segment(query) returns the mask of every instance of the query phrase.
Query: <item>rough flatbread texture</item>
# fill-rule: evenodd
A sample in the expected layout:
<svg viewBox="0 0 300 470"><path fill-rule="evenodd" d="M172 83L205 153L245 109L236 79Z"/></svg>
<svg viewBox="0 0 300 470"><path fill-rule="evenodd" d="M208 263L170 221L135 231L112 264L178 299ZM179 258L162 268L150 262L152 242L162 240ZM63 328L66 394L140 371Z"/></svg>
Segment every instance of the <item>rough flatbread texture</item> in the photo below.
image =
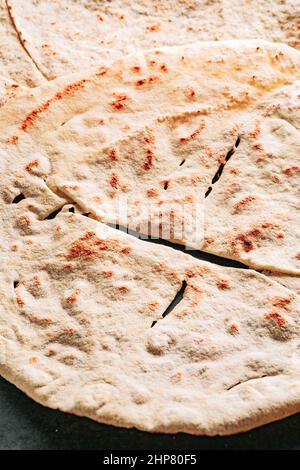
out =
<svg viewBox="0 0 300 470"><path fill-rule="evenodd" d="M252 267L296 274L300 274L300 249L299 242L300 218L299 195L300 149L299 90L299 82L282 89L280 93L260 115L240 129L240 143L236 151L227 164L220 179L215 185L205 204L205 240L204 251L240 261Z"/></svg>
<svg viewBox="0 0 300 470"><path fill-rule="evenodd" d="M32 87L40 85L46 81L43 76L39 71L21 44L9 15L7 6L5 0L0 0L0 74L23 86Z"/></svg>
<svg viewBox="0 0 300 470"><path fill-rule="evenodd" d="M296 48L300 48L299 26L300 8L298 0L277 0L270 2L266 0L214 0L209 2L202 0L182 1L176 0L170 1L164 0L152 1L118 0L110 1L84 0L75 1L65 0L7 0L14 23L26 48L43 73L50 79L91 66L103 64L111 60L136 51L155 47L181 45L197 41L243 39L259 38L277 42L285 42Z"/></svg>
<svg viewBox="0 0 300 470"><path fill-rule="evenodd" d="M120 224L147 234L151 218L151 234L200 248L202 244L202 206L205 195L219 167L234 150L240 125L254 110L263 95L265 100L275 90L292 81L298 76L300 68L300 54L287 46L270 44L262 41L239 41L221 43L199 43L195 45L134 55L115 63L109 68L101 68L88 75L72 77L56 82L8 104L0 115L8 152L26 152L29 161L35 161L38 167L37 153L46 155L51 161L51 174L48 179L48 185L68 198L79 203L84 209L105 222ZM230 73L231 81L226 80ZM128 211L123 208L126 202ZM162 225L168 226L162 231Z"/></svg>
<svg viewBox="0 0 300 470"><path fill-rule="evenodd" d="M300 276L286 275L288 274L274 272L270 271L263 271L263 274L269 277L273 280L283 285L284 286L300 295Z"/></svg>
<svg viewBox="0 0 300 470"><path fill-rule="evenodd" d="M236 110L254 105L265 96L284 85L290 83L299 78L300 60L299 52L283 44L274 44L258 40L252 41L236 41L197 43L187 46L159 49L127 56L106 67L101 66L92 70L58 79L44 86L30 91L28 95L9 104L0 118L0 129L4 132L12 126L19 126L19 137L26 132L37 138L45 132L67 123L73 118L88 111L87 120L80 123L86 128L100 124L107 135L116 133L118 129L128 134L131 128L132 120L137 114L139 126L147 124L147 119L187 111L229 109Z"/></svg>
<svg viewBox="0 0 300 470"><path fill-rule="evenodd" d="M26 91L26 87L24 87L13 81L4 77L0 76L0 107L4 105L7 101L12 99L16 97L21 91L25 92Z"/></svg>
<svg viewBox="0 0 300 470"><path fill-rule="evenodd" d="M166 248L142 242L82 216L66 212L49 221L37 221L32 218L26 234L14 232L18 250L11 252L4 265L11 267L1 272L0 351L0 373L42 404L76 414L90 417L100 422L150 431L171 432L183 431L195 434L227 434L243 431L300 410L300 382L298 352L300 341L300 298L283 287L252 271L217 267ZM187 284L182 301L162 320L162 315L185 280Z"/></svg>

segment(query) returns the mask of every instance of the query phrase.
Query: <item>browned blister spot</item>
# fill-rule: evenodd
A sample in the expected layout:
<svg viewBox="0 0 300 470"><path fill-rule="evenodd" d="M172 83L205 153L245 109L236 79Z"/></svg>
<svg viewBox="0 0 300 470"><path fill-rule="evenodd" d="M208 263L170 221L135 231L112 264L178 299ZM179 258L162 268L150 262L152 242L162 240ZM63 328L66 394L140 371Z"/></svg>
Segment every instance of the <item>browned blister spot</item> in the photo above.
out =
<svg viewBox="0 0 300 470"><path fill-rule="evenodd" d="M265 315L266 320L267 319L271 319L279 328L282 328L287 325L287 321L283 316L279 309L275 308L271 308Z"/></svg>
<svg viewBox="0 0 300 470"><path fill-rule="evenodd" d="M117 172L113 172L110 177L109 183L112 188L116 190L117 189L119 188L120 182L119 174Z"/></svg>
<svg viewBox="0 0 300 470"><path fill-rule="evenodd" d="M67 298L66 296L66 302L69 304L74 304L77 300L77 295L74 293L70 294Z"/></svg>
<svg viewBox="0 0 300 470"><path fill-rule="evenodd" d="M159 77L157 76L152 75L152 76L147 77L143 79L140 79L135 82L136 87L140 87L146 85L154 83L158 81L159 81Z"/></svg>
<svg viewBox="0 0 300 470"><path fill-rule="evenodd" d="M109 152L109 156L112 161L115 162L118 160L118 154L116 149L114 148L112 148Z"/></svg>
<svg viewBox="0 0 300 470"><path fill-rule="evenodd" d="M217 287L221 290L229 289L230 287L230 281L226 279L218 279L217 282Z"/></svg>
<svg viewBox="0 0 300 470"><path fill-rule="evenodd" d="M283 172L285 175L290 176L297 172L298 173L300 173L300 166L292 166L290 167L285 169Z"/></svg>
<svg viewBox="0 0 300 470"><path fill-rule="evenodd" d="M161 24L159 23L155 23L151 25L148 25L146 28L147 33L148 32L155 32L160 30L161 28Z"/></svg>
<svg viewBox="0 0 300 470"><path fill-rule="evenodd" d="M239 328L237 324L234 323L230 325L229 332L234 335L238 333L239 333Z"/></svg>
<svg viewBox="0 0 300 470"><path fill-rule="evenodd" d="M189 279L190 278L201 276L204 274L207 274L211 272L211 270L209 267L205 266L194 266L186 271L186 275Z"/></svg>
<svg viewBox="0 0 300 470"><path fill-rule="evenodd" d="M102 271L102 275L107 278L109 278L113 277L114 273L114 272L110 270L111 271Z"/></svg>
<svg viewBox="0 0 300 470"><path fill-rule="evenodd" d="M271 298L272 303L273 307L281 308L282 309L287 310L287 311L291 309L291 305L292 303L295 299L295 295L294 294L290 294L286 296L276 296Z"/></svg>
<svg viewBox="0 0 300 470"><path fill-rule="evenodd" d="M256 248L259 241L271 239L278 234L278 231L282 229L279 225L269 222L264 222L259 224L248 230L243 232L238 229L234 229L233 233L230 234L229 239L229 243L232 254L238 255L242 252L240 251L249 252Z"/></svg>
<svg viewBox="0 0 300 470"><path fill-rule="evenodd" d="M29 163L25 168L26 171L31 172L32 172L33 168L37 167L39 164L39 160L37 159L35 159Z"/></svg>
<svg viewBox="0 0 300 470"><path fill-rule="evenodd" d="M204 120L201 120L197 129L188 136L180 138L180 142L188 142L195 139L201 132L204 128L205 128L206 124Z"/></svg>
<svg viewBox="0 0 300 470"><path fill-rule="evenodd" d="M149 310L153 312L156 311L159 306L159 303L157 301L153 300L148 302L147 307Z"/></svg>
<svg viewBox="0 0 300 470"><path fill-rule="evenodd" d="M123 294L128 293L130 289L126 286L119 286L118 289L119 292Z"/></svg>
<svg viewBox="0 0 300 470"><path fill-rule="evenodd" d="M57 92L54 96L46 101L26 115L25 119L22 122L19 128L19 131L26 132L28 128L32 126L40 116L48 110L54 103L59 101L81 89L91 80L83 79L66 86L61 92ZM17 136L10 137L11 143L16 143L20 137Z"/></svg>
<svg viewBox="0 0 300 470"><path fill-rule="evenodd" d="M243 198L238 202L234 205L234 209L237 211L241 211L242 210L249 205L249 204L257 199L255 196L251 195L250 195Z"/></svg>
<svg viewBox="0 0 300 470"><path fill-rule="evenodd" d="M111 105L114 109L119 111L127 108L131 100L128 95L121 95L121 94L115 96L115 99L112 103L111 101Z"/></svg>
<svg viewBox="0 0 300 470"><path fill-rule="evenodd" d="M159 193L158 189L156 188L149 188L147 191L147 196L150 197L154 197L158 195Z"/></svg>
<svg viewBox="0 0 300 470"><path fill-rule="evenodd" d="M139 73L141 71L141 67L139 66L134 66L133 65L132 70L134 73Z"/></svg>
<svg viewBox="0 0 300 470"><path fill-rule="evenodd" d="M95 232L89 231L84 234L78 239L72 243L66 255L65 256L67 260L78 259L91 260L100 256L104 253L110 251L124 254L128 254L132 251L131 247L122 246L118 240L107 240L98 238Z"/></svg>

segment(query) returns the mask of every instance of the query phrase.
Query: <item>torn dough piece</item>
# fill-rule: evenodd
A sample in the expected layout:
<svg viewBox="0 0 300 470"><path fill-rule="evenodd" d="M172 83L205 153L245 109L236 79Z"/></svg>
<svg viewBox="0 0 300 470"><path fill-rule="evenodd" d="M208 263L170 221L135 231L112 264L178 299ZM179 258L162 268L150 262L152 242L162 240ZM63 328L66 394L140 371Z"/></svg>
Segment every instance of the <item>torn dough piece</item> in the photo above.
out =
<svg viewBox="0 0 300 470"><path fill-rule="evenodd" d="M255 271L220 267L199 261L170 249L141 241L80 215L61 212L54 220L34 221L32 241L8 258L4 265L11 267L1 271L0 350L0 370L2 375L40 403L53 408L91 418L99 422L157 432L186 432L194 434L229 434L244 431L299 411L300 403L300 374L298 356L300 340L300 297ZM178 290L184 291L181 302L163 319L163 314Z"/></svg>
<svg viewBox="0 0 300 470"><path fill-rule="evenodd" d="M211 193L205 203L205 240L204 251L242 262L251 267L300 275L300 259L299 232L300 228L299 185L300 163L299 96L299 82L281 91L281 100L270 101L270 106L240 130L240 143L234 154L227 164L219 181L215 184ZM291 93L292 87L297 93ZM294 121L290 116L295 116Z"/></svg>
<svg viewBox="0 0 300 470"><path fill-rule="evenodd" d="M298 24L300 13L298 0L275 1L261 0L252 1L242 0L224 0L183 2L178 0L168 1L161 0L157 1L113 0L115 1L81 0L77 1L63 0L49 2L45 0L7 0L12 20L22 42L39 68L48 79L52 79L93 66L103 64L127 54L146 49L167 46L178 46L199 41L215 41L237 39L252 39L259 38L277 42L284 42L296 48L300 47Z"/></svg>

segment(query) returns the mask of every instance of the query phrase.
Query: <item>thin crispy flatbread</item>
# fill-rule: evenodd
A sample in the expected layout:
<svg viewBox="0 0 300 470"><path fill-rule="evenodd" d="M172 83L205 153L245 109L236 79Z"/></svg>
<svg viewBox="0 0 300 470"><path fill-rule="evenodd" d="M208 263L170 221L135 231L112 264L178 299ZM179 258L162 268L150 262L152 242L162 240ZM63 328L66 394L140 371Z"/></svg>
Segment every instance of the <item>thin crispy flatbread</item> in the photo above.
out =
<svg viewBox="0 0 300 470"><path fill-rule="evenodd" d="M11 20L5 0L0 0L0 74L10 79L14 82L27 87L33 87L43 84L46 80L36 66L20 42L18 35Z"/></svg>
<svg viewBox="0 0 300 470"><path fill-rule="evenodd" d="M255 108L263 95L267 99L268 94L292 81L299 74L300 54L285 45L274 45L260 41L238 41L222 43L206 43L131 56L104 69L97 70L87 75L57 82L8 104L0 115L8 152L26 153L29 161L39 164L38 154L45 155L51 161L51 173L48 178L48 185L68 198L79 203L84 209L102 221L120 224L143 233L150 234L201 248L202 206L205 194L212 182L219 167L234 150L238 135L238 128ZM230 81L223 75L227 69L232 72ZM34 101L35 107L28 111L28 103L32 106ZM148 74L154 68L156 75ZM172 113L170 117L160 117ZM124 202L128 208L124 211Z"/></svg>
<svg viewBox="0 0 300 470"><path fill-rule="evenodd" d="M264 39L277 42L285 42L296 48L300 48L299 25L300 8L298 0L274 1L263 0L249 1L245 0L183 1L176 0L168 1L161 0L157 1L116 0L112 1L82 0L77 1L61 0L50 1L44 0L7 0L14 24L24 45L45 75L50 79L116 59L126 54L155 47L181 45L199 41L242 39Z"/></svg>
<svg viewBox="0 0 300 470"><path fill-rule="evenodd" d="M300 274L300 259L299 232L300 228L299 185L300 157L299 82L282 90L279 97L270 102L270 106L252 121L247 123L240 131L240 143L234 154L227 164L220 179L215 185L205 204L205 240L204 251L240 261L254 268L296 274Z"/></svg>
<svg viewBox="0 0 300 470"><path fill-rule="evenodd" d="M1 270L0 353L0 373L37 401L49 407L92 418L100 422L150 431L171 432L185 431L194 434L228 434L243 431L298 411L300 406L300 380L298 354L300 335L300 297L253 271L219 267L199 261L168 248L146 243L79 215L62 212L55 220L37 221L27 212L31 220L23 234L14 231L18 248L4 259L5 270ZM180 289L184 298L163 320L162 315Z"/></svg>

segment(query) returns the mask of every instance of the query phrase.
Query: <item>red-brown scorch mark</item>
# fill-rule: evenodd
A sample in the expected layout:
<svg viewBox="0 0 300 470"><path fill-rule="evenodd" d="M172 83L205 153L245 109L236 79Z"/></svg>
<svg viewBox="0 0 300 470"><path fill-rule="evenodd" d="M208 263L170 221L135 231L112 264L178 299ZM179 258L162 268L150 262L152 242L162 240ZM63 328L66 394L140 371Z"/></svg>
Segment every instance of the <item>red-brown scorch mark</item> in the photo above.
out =
<svg viewBox="0 0 300 470"><path fill-rule="evenodd" d="M118 111L127 108L131 100L127 95L116 95L116 99L111 103L111 106Z"/></svg>
<svg viewBox="0 0 300 470"><path fill-rule="evenodd" d="M168 68L166 64L162 64L161 63L160 68L161 71L166 73L167 71L168 73Z"/></svg>
<svg viewBox="0 0 300 470"><path fill-rule="evenodd" d="M73 94L77 91L83 88L91 80L83 79L66 86L61 92L57 92L54 96L46 101L26 115L25 119L24 119L19 128L19 132L27 132L28 128L32 126L42 114L48 110L53 104L63 99L68 96ZM15 143L19 140L19 136L15 135L9 139L11 143Z"/></svg>
<svg viewBox="0 0 300 470"><path fill-rule="evenodd" d="M234 209L237 211L243 210L243 209L256 199L256 197L251 195L248 196L240 200L239 202L234 205Z"/></svg>
<svg viewBox="0 0 300 470"><path fill-rule="evenodd" d="M290 176L295 173L297 172L300 173L300 167L298 166L294 166L287 168L282 172L288 176Z"/></svg>
<svg viewBox="0 0 300 470"><path fill-rule="evenodd" d="M158 189L156 188L149 188L147 191L147 196L150 197L154 197L158 195L159 193Z"/></svg>
<svg viewBox="0 0 300 470"><path fill-rule="evenodd" d="M118 290L120 293L124 293L124 294L129 292L129 288L126 286L120 286L119 285Z"/></svg>
<svg viewBox="0 0 300 470"><path fill-rule="evenodd" d="M265 318L267 319L271 319L279 328L286 326L287 322L287 321L278 310L279 309L273 308L265 314Z"/></svg>
<svg viewBox="0 0 300 470"><path fill-rule="evenodd" d="M154 301L149 301L147 305L147 308L151 311L153 312L156 311L159 305L159 303L158 302L153 300Z"/></svg>
<svg viewBox="0 0 300 470"><path fill-rule="evenodd" d="M188 142L196 138L201 132L204 128L205 128L206 124L204 120L202 120L199 125L197 129L192 133L188 136L180 138L180 142Z"/></svg>
<svg viewBox="0 0 300 470"><path fill-rule="evenodd" d="M25 167L25 170L29 172L30 173L32 172L33 168L37 167L39 165L39 161L40 160L36 159L32 161Z"/></svg>
<svg viewBox="0 0 300 470"><path fill-rule="evenodd" d="M155 83L155 82L159 81L159 77L157 76L152 75L152 76L147 77L143 79L137 80L135 83L136 86L139 87L149 84Z"/></svg>
<svg viewBox="0 0 300 470"><path fill-rule="evenodd" d="M149 148L150 149L146 149L146 161L144 163L143 167L145 171L149 171L152 168L155 157L154 151Z"/></svg>
<svg viewBox="0 0 300 470"><path fill-rule="evenodd" d="M230 287L230 281L225 279L219 279L217 282L217 287L221 290L229 289Z"/></svg>
<svg viewBox="0 0 300 470"><path fill-rule="evenodd" d="M77 300L77 296L74 292L73 294L70 294L67 298L66 296L66 301L68 304L72 304L76 302Z"/></svg>
<svg viewBox="0 0 300 470"><path fill-rule="evenodd" d="M272 302L273 307L276 307L285 310L289 311L291 307L291 303L295 300L295 295L291 294L287 296L277 296L273 297Z"/></svg>
<svg viewBox="0 0 300 470"><path fill-rule="evenodd" d="M146 29L147 32L154 32L159 31L161 27L160 23L155 23L155 24L147 26Z"/></svg>
<svg viewBox="0 0 300 470"><path fill-rule="evenodd" d="M298 253L296 253L295 258L298 260L300 260L300 252Z"/></svg>
<svg viewBox="0 0 300 470"><path fill-rule="evenodd" d="M109 153L109 156L112 161L115 162L118 160L118 154L116 149L114 148L112 148Z"/></svg>
<svg viewBox="0 0 300 470"><path fill-rule="evenodd" d="M280 178L276 175L272 175L271 178L272 181L277 184L281 183L281 182Z"/></svg>
<svg viewBox="0 0 300 470"><path fill-rule="evenodd" d="M109 183L112 188L116 190L117 189L119 188L120 183L120 179L118 173L114 172L111 175Z"/></svg>
<svg viewBox="0 0 300 470"><path fill-rule="evenodd" d="M132 70L134 73L139 73L141 71L141 67L139 66L134 66L133 65Z"/></svg>
<svg viewBox="0 0 300 470"><path fill-rule="evenodd" d="M233 333L233 335L238 333L239 332L239 328L237 324L233 324L230 326L230 330L229 330L232 335Z"/></svg>
<svg viewBox="0 0 300 470"><path fill-rule="evenodd" d="M71 270L73 269L73 265L70 263L68 263L64 265L64 269Z"/></svg>
<svg viewBox="0 0 300 470"><path fill-rule="evenodd" d="M205 266L194 266L194 267L187 270L186 272L186 276L189 278L197 277L198 276L202 276L203 274L207 274L211 272L210 268Z"/></svg>
<svg viewBox="0 0 300 470"><path fill-rule="evenodd" d="M87 260L91 260L102 256L106 252L113 252L127 254L131 253L132 249L131 247L123 247L118 240L106 240L98 238L95 232L88 231L78 239L72 243L68 251L65 256L66 260L80 259Z"/></svg>
<svg viewBox="0 0 300 470"><path fill-rule="evenodd" d="M102 275L107 278L109 278L113 277L114 273L113 271L102 271Z"/></svg>
<svg viewBox="0 0 300 470"><path fill-rule="evenodd" d="M271 234L276 235L276 231L280 230L281 228L279 225L267 222L260 224L245 232L241 232L237 229L234 230L234 236L229 240L231 252L237 256L241 251L248 252L252 251L255 248L258 241L267 239Z"/></svg>

